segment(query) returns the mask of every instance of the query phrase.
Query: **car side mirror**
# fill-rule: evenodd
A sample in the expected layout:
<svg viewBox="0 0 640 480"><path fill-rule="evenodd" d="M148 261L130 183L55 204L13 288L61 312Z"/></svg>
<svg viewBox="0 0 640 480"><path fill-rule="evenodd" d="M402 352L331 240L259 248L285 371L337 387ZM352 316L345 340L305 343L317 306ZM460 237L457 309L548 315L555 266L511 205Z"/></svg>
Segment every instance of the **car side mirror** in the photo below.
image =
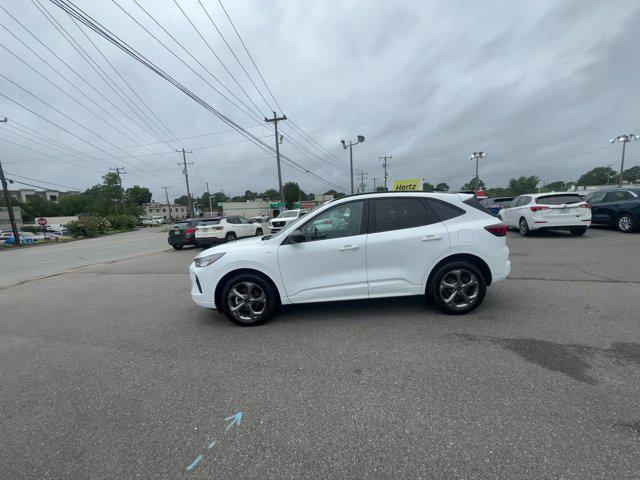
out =
<svg viewBox="0 0 640 480"><path fill-rule="evenodd" d="M306 236L299 230L294 230L288 237L289 242L292 243L301 243L306 241Z"/></svg>

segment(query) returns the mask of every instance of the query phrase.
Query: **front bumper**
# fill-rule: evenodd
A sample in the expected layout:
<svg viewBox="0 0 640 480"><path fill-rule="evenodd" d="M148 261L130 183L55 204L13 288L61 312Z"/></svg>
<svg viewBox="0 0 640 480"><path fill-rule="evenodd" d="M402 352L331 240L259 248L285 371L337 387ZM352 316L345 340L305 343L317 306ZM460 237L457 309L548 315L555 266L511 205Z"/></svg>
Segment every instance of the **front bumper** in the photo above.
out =
<svg viewBox="0 0 640 480"><path fill-rule="evenodd" d="M205 246L210 246L225 243L225 237L199 237L195 239L195 240L198 245Z"/></svg>
<svg viewBox="0 0 640 480"><path fill-rule="evenodd" d="M216 309L214 297L214 288L206 284L198 275L198 269L193 262L189 268L189 273L191 284L191 292L192 300L200 307L211 309Z"/></svg>

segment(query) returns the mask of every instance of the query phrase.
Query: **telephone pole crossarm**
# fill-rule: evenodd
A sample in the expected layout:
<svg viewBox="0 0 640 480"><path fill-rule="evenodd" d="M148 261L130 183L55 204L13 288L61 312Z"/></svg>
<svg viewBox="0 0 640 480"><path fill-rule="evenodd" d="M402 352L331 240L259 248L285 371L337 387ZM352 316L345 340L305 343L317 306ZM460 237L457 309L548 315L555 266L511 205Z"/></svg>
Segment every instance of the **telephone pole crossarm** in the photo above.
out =
<svg viewBox="0 0 640 480"><path fill-rule="evenodd" d="M269 118L265 117L265 122L270 123L274 123L274 130L276 150L277 169L279 189L279 196L280 202L284 201L283 191L282 176L281 170L280 149L280 142L281 140L279 136L278 126L278 122L281 121L287 120L287 118L284 114L279 118L274 110L273 114L273 118Z"/></svg>

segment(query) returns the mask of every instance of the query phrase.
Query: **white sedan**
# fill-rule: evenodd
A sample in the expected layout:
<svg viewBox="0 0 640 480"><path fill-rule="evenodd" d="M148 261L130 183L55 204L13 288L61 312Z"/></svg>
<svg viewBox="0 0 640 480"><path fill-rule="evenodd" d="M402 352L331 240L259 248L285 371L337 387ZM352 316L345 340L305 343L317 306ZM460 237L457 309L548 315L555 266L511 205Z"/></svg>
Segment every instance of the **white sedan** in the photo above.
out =
<svg viewBox="0 0 640 480"><path fill-rule="evenodd" d="M526 236L534 230L567 230L573 235L583 235L591 223L591 212L590 205L577 193L568 192L566 193L546 193L521 195L515 198L504 208L499 212L498 217L509 227L517 228L522 236Z"/></svg>
<svg viewBox="0 0 640 480"><path fill-rule="evenodd" d="M385 192L341 198L316 209L274 235L214 247L197 255L190 267L191 296L200 307L220 310L234 323L245 326L260 324L274 314L280 305L313 302L416 295L429 295L446 314L462 314L470 312L480 305L490 284L506 278L510 271L509 251L506 242L506 227L478 205L473 195L417 192Z"/></svg>
<svg viewBox="0 0 640 480"><path fill-rule="evenodd" d="M195 230L195 241L197 246L209 246L224 242L232 242L240 238L258 236L263 236L263 230L260 223L251 223L248 219L243 216L228 216L220 219L209 219L201 221Z"/></svg>

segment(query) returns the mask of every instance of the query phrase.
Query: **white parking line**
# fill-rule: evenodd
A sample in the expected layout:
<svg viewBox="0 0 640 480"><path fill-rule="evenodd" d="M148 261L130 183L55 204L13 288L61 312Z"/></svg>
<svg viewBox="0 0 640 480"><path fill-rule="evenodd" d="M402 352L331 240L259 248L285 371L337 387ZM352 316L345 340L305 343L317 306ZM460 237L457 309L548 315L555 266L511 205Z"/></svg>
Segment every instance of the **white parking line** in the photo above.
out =
<svg viewBox="0 0 640 480"><path fill-rule="evenodd" d="M38 262L42 264L47 263L59 262L61 260L57 259L51 259L53 260L49 260Z"/></svg>

